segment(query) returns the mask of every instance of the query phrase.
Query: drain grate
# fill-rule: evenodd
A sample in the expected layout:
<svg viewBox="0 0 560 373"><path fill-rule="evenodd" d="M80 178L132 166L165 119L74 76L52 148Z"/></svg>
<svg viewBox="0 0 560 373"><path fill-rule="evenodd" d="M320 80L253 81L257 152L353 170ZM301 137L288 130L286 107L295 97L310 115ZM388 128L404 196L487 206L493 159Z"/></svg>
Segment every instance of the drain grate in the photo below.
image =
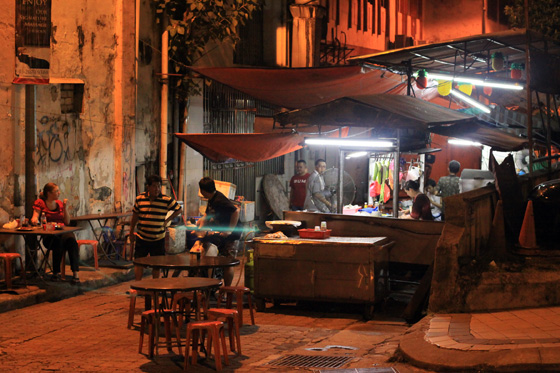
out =
<svg viewBox="0 0 560 373"><path fill-rule="evenodd" d="M342 366L352 360L354 357L342 356L321 356L299 355L286 355L270 362L266 365L288 367L309 367L332 368L337 368Z"/></svg>

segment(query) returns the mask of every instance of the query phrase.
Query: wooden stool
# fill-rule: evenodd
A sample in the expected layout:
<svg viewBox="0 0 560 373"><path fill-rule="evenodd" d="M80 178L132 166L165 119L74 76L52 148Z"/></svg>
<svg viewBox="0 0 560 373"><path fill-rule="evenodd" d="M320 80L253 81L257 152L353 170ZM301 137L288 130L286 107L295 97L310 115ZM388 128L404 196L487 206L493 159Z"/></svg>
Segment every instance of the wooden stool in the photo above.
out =
<svg viewBox="0 0 560 373"><path fill-rule="evenodd" d="M149 342L149 357L152 358L153 356L154 349L157 345L159 337L156 333L155 323L160 321L155 319L155 310L143 311L141 318L140 332L139 349L139 353L142 353L144 333L145 327L148 326ZM172 310L165 310L160 313L164 320L165 332L167 347L168 351L171 351L171 325L170 321ZM177 323L173 326L175 327L176 339L179 352L179 355L182 355L180 333L180 329Z"/></svg>
<svg viewBox="0 0 560 373"><path fill-rule="evenodd" d="M208 332L207 357L210 355L213 342L215 353L214 351L216 367L217 372L222 370L220 347L219 338L221 341L225 364L229 366L224 331L224 324L220 321L196 321L187 323L186 338L186 348L184 364L184 370L186 371L188 367L188 362L190 351L191 337L193 348L191 360L191 365L196 365L197 361L198 348L199 344L199 336L198 334L200 330L201 345L204 345L204 333Z"/></svg>
<svg viewBox="0 0 560 373"><path fill-rule="evenodd" d="M17 253L0 253L0 259L3 259L4 263L4 269L6 285L8 290L12 290L12 261L18 259L20 263L21 269L21 275L23 279L25 284L27 285L25 275L25 267L24 267L21 255Z"/></svg>
<svg viewBox="0 0 560 373"><path fill-rule="evenodd" d="M213 309L208 309L206 314L209 320L226 321L228 326L228 333L230 345L230 350L238 355L241 355L241 351L240 328L238 314L237 310L231 309L227 309L211 308ZM235 350L234 333L237 345L237 351Z"/></svg>
<svg viewBox="0 0 560 373"><path fill-rule="evenodd" d="M77 240L78 246L79 249L82 245L91 245L93 249L94 259L94 266L95 270L99 270L98 259L98 253L97 249L98 241L94 240ZM65 277L65 267L66 267L65 263L66 253L62 256L61 269L61 275L64 279Z"/></svg>
<svg viewBox="0 0 560 373"><path fill-rule="evenodd" d="M150 301L151 299L151 293L149 292L141 292L143 291L138 292L137 290L131 289L129 291L130 298L129 313L127 326L130 330L134 322L134 316L135 312L136 300L137 295L142 296L149 297Z"/></svg>
<svg viewBox="0 0 560 373"><path fill-rule="evenodd" d="M220 307L222 297L225 292L226 296L226 308L232 308L232 298L235 293L236 299L236 305L238 313L239 321L239 325L242 326L243 324L243 295L247 293L247 299L250 311L252 325L255 325L252 298L251 293L249 288L242 286L224 286L219 289L219 294L217 302L217 307Z"/></svg>

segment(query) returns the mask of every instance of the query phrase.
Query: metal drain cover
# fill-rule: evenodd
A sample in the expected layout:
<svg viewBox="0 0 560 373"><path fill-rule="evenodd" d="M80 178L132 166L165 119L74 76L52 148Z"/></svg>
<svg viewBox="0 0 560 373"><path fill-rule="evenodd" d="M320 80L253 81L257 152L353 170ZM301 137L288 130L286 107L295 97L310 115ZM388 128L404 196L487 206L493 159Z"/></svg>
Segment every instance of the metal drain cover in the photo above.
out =
<svg viewBox="0 0 560 373"><path fill-rule="evenodd" d="M355 357L341 356L322 356L300 355L286 355L265 364L265 365L288 367L303 367L338 368L351 361Z"/></svg>

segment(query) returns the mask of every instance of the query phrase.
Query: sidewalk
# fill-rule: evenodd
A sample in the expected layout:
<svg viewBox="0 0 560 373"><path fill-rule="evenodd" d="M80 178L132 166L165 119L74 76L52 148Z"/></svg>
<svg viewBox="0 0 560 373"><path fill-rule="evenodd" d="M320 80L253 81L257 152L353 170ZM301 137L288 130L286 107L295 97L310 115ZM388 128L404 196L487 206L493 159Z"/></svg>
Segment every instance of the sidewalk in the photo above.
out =
<svg viewBox="0 0 560 373"><path fill-rule="evenodd" d="M560 307L548 307L498 312L469 314L437 314L425 318L411 328L401 339L399 349L407 361L417 366L438 371L462 371L467 370L482 371L560 371Z"/></svg>

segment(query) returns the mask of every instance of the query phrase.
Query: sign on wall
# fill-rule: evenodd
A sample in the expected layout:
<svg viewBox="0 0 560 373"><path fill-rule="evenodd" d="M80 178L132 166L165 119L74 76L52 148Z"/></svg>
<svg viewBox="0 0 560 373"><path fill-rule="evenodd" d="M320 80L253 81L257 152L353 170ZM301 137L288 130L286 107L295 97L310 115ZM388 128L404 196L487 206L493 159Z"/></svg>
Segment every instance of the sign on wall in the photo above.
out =
<svg viewBox="0 0 560 373"><path fill-rule="evenodd" d="M13 83L22 84L49 84L50 52L51 18L51 0L16 0L16 18L15 22L16 26L15 45L15 75Z"/></svg>

